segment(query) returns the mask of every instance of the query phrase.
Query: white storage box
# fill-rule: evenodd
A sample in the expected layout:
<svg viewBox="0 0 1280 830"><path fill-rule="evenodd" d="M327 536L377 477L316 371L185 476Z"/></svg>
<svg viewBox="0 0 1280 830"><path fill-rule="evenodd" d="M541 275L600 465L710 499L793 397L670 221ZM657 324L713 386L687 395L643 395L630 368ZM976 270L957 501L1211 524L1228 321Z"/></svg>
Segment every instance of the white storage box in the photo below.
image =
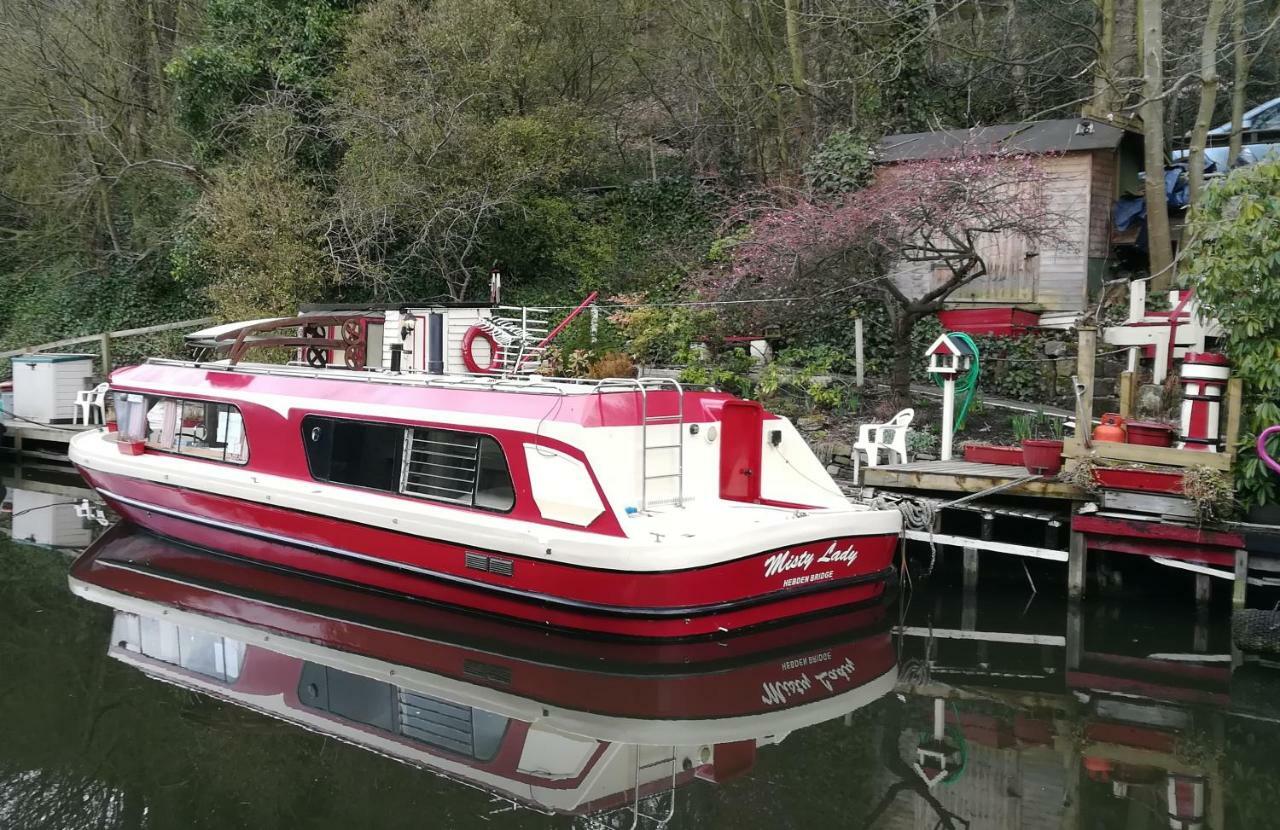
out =
<svg viewBox="0 0 1280 830"><path fill-rule="evenodd" d="M17 417L41 423L72 422L76 416L75 400L78 392L93 388L94 355L76 354L29 354L12 358L12 371L14 388L13 412Z"/></svg>

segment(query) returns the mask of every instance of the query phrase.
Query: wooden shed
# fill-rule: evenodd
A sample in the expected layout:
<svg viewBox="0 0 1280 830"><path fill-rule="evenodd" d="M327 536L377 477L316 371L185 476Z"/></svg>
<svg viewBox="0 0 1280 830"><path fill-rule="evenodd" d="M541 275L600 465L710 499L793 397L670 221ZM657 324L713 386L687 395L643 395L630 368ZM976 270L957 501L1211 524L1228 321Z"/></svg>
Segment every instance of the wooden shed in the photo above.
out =
<svg viewBox="0 0 1280 830"><path fill-rule="evenodd" d="M1111 248L1111 214L1118 194L1139 189L1142 146L1141 135L1089 117L1045 121L998 125L969 129L885 136L878 146L877 165L906 167L912 161L943 158L963 152L1021 153L1035 155L1047 173L1050 208L1069 218L1062 243L1048 249L1034 250L1022 238L1004 237L987 239L983 253L990 274L950 296L949 305L960 309L1005 308L1070 319L1086 307L1090 294L1101 284ZM909 295L918 297L947 277L927 263L901 263L895 270L895 281Z"/></svg>

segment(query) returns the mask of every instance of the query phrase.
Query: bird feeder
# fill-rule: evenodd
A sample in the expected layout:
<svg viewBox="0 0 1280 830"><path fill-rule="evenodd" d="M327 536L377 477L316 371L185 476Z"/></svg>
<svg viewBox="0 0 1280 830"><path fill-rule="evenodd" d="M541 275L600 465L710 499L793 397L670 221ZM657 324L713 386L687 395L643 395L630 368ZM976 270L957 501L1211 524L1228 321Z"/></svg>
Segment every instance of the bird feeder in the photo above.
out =
<svg viewBox="0 0 1280 830"><path fill-rule="evenodd" d="M955 392L955 382L957 376L968 371L975 357L974 350L968 342L944 333L937 338L925 353L929 361L927 372L942 377L943 383L943 405L940 455L942 460L951 460L954 435Z"/></svg>
<svg viewBox="0 0 1280 830"><path fill-rule="evenodd" d="M922 741L916 748L916 760L912 767L930 789L957 773L963 764L959 747L950 741L946 735L945 714L946 702L944 698L935 698L933 702L933 730L931 739Z"/></svg>

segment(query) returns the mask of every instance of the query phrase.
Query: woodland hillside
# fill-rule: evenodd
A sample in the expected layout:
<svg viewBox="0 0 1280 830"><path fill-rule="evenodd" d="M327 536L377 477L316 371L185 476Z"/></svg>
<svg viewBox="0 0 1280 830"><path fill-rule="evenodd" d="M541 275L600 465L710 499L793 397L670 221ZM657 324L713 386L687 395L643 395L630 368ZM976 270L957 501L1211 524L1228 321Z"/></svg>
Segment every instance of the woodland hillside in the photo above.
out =
<svg viewBox="0 0 1280 830"><path fill-rule="evenodd" d="M1275 0L546 0L7 0L0 10L0 348L211 313L227 319L293 310L300 302L485 298L491 268L503 271L506 301L574 302L589 291L660 301L694 297L743 230L744 205L766 193L848 190L864 184L870 146L883 134L1095 113L1160 123L1159 152L1183 146L1193 125L1226 122L1236 107L1280 95ZM814 309L838 322L860 298L850 293Z"/></svg>

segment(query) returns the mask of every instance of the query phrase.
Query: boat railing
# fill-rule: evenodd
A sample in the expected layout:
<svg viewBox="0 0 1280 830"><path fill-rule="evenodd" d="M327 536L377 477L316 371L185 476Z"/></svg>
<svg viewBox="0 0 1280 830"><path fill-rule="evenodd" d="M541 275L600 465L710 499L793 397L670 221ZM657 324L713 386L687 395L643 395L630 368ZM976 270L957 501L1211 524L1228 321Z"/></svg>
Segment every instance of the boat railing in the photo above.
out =
<svg viewBox="0 0 1280 830"><path fill-rule="evenodd" d="M441 375L418 369L405 369L397 373L378 368L363 369L317 368L294 362L286 364L242 363L231 365L225 361L182 360L167 358L149 358L145 363L152 365L180 367L243 374L337 380L360 383L451 388L492 389L506 391L522 391L558 394L589 394L609 392L639 392L641 388L649 391L664 388L682 393L689 391L716 391L713 386L681 384L670 378L581 378L544 375L457 374Z"/></svg>
<svg viewBox="0 0 1280 830"><path fill-rule="evenodd" d="M611 388L638 393L641 407L640 427L640 467L641 505L643 510L662 504L670 503L682 508L684 501L683 474L684 470L684 387L674 378L613 378L600 381L596 388L598 392ZM674 391L676 395L676 413L654 414L650 409L649 393L654 391ZM672 482L675 496L664 499L650 499L650 485L661 481ZM661 427L675 428L675 439L652 436L658 441L669 441L666 443L651 443L651 431L661 435ZM651 463L652 453L674 455L674 464Z"/></svg>

